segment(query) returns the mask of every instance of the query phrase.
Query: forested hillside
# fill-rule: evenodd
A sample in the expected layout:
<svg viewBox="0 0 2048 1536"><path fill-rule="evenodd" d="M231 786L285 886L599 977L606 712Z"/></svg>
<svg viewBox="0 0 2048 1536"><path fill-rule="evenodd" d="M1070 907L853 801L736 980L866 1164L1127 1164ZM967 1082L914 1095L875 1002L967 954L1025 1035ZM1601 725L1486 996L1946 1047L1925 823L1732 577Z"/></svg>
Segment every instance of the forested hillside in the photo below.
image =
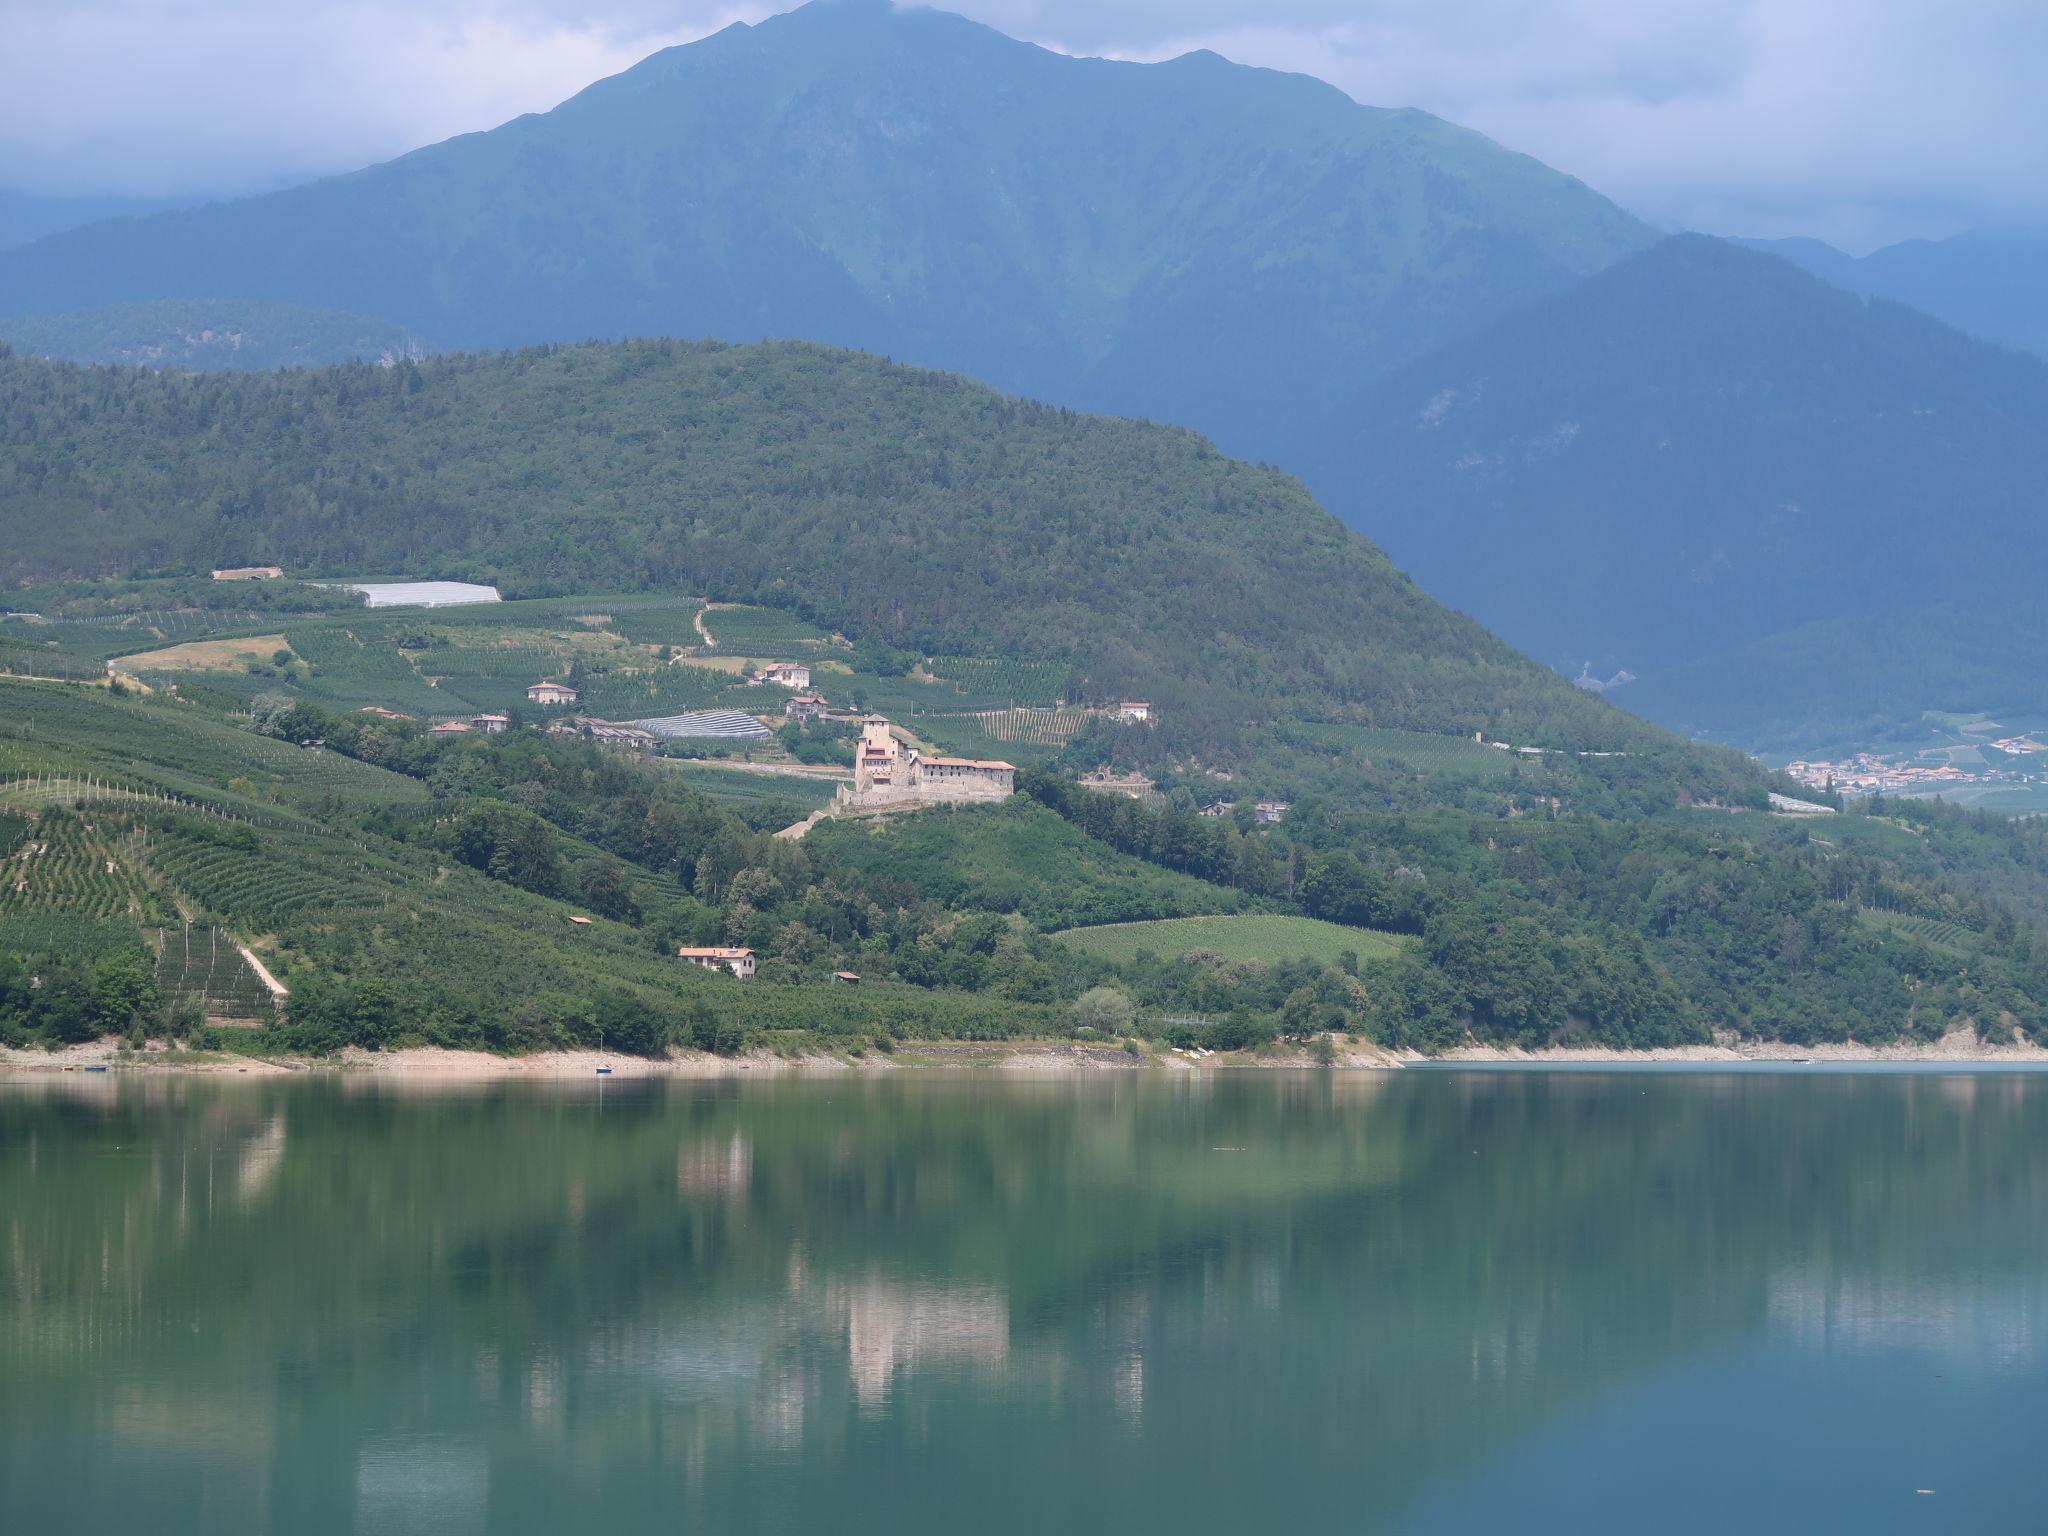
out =
<svg viewBox="0 0 2048 1536"><path fill-rule="evenodd" d="M378 361L420 356L430 349L424 341L396 325L359 316L296 305L245 301L175 299L115 304L75 314L0 320L0 338L26 354L87 363L195 370L252 370L307 366L346 361Z"/></svg>
<svg viewBox="0 0 2048 1536"><path fill-rule="evenodd" d="M1082 698L1150 697L1162 706L1155 751L1229 751L1240 730L1290 715L1605 750L1656 744L1657 734L1518 655L1423 593L1280 472L1233 462L1191 432L1024 403L963 380L795 343L744 347L645 342L269 375L157 375L0 358L0 514L6 579L277 562L301 574L396 573L502 582L513 594L650 588L792 608L830 631L930 655L1054 657L1071 662Z"/></svg>
<svg viewBox="0 0 2048 1536"><path fill-rule="evenodd" d="M1345 405L1310 481L1429 589L1552 665L1608 679L1625 669L1640 679L1613 696L1675 726L1748 742L1833 738L1924 709L2042 709L2044 649L2030 615L2044 558L2041 489L2048 481L2048 366L1968 338L1914 311L1836 290L1776 259L1699 236L1675 239L1415 364Z"/></svg>
<svg viewBox="0 0 2048 1536"><path fill-rule="evenodd" d="M53 316L124 302L184 299L282 302L371 316L456 348L652 335L737 341L794 337L882 352L1071 405L1150 415L1203 429L1232 451L1270 457L1288 422L1338 390L1601 267L1652 238L1646 228L1582 184L1426 113L1365 108L1318 80L1237 66L1206 52L1155 65L1067 58L951 15L872 0L821 3L657 54L555 108L358 172L267 196L61 234L0 258L0 314Z"/></svg>

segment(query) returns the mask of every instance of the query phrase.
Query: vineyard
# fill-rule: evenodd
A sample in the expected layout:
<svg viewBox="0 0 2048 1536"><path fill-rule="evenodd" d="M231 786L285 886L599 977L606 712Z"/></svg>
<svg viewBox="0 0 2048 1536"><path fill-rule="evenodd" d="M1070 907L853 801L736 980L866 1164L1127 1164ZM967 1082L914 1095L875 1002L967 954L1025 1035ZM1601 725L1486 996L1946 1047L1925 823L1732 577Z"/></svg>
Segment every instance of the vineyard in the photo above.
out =
<svg viewBox="0 0 2048 1536"><path fill-rule="evenodd" d="M75 663L94 663L116 656L188 641L236 634L260 625L264 617L255 613L189 609L176 609L114 615L91 619L42 621L17 618L0 619L0 656L11 646L25 647L46 655L60 655ZM98 668L90 675L100 675L104 669Z"/></svg>
<svg viewBox="0 0 2048 1536"><path fill-rule="evenodd" d="M425 706L439 713L505 711L527 705L526 689L537 681L564 677L576 657L570 648L554 649L525 645L439 648L418 657L417 670L436 679L433 691L440 696L438 703Z"/></svg>
<svg viewBox="0 0 2048 1536"><path fill-rule="evenodd" d="M1092 712L1082 709L1009 709L979 713L975 717L983 733L991 740L1010 745L1023 744L1059 749L1084 730Z"/></svg>
<svg viewBox="0 0 2048 1536"><path fill-rule="evenodd" d="M606 628L637 645L667 645L679 648L693 648L702 645L702 636L696 631L695 620L704 605L692 601L635 609L613 610Z"/></svg>
<svg viewBox="0 0 2048 1536"><path fill-rule="evenodd" d="M937 657L930 666L933 674L953 684L972 701L961 706L966 709L1029 707L1051 709L1063 703L1071 669L1064 662L954 657Z"/></svg>
<svg viewBox="0 0 2048 1536"><path fill-rule="evenodd" d="M720 651L746 655L776 657L788 652L793 655L821 650L831 646L831 638L826 632L788 612L770 608L739 605L709 607L704 614L705 625Z"/></svg>
<svg viewBox="0 0 2048 1536"><path fill-rule="evenodd" d="M381 893L335 877L335 849L331 846L294 848L291 843L206 837L196 825L169 829L154 846L152 862L176 887L213 914L234 919L255 931L280 927L311 908L331 909L375 903Z"/></svg>
<svg viewBox="0 0 2048 1536"><path fill-rule="evenodd" d="M156 981L164 999L196 1002L208 1018L267 1022L275 1010L271 992L243 957L232 935L216 928L185 926L155 930L146 935L157 957Z"/></svg>
<svg viewBox="0 0 2048 1536"><path fill-rule="evenodd" d="M415 780L331 753L309 751L237 726L187 705L163 700L117 699L100 690L0 681L0 775L43 774L97 782L137 794L203 802L265 824L306 826L306 818L288 807L337 801L358 806L424 801L425 789Z"/></svg>
<svg viewBox="0 0 2048 1536"><path fill-rule="evenodd" d="M396 646L400 631L391 627L365 626L345 628L314 627L286 630L288 647L316 673L307 690L345 709L375 705L407 712L426 712L463 708L461 700L453 704L430 688Z"/></svg>
<svg viewBox="0 0 2048 1536"><path fill-rule="evenodd" d="M55 678L80 681L96 680L107 675L104 661L51 647L19 641L10 636L0 635L0 672L14 676Z"/></svg>
<svg viewBox="0 0 2048 1536"><path fill-rule="evenodd" d="M1019 727L1017 739L998 740L984 729L982 717L974 715L922 716L916 722L915 731L943 754L986 759L999 758L1026 765L1041 761L1054 755L1063 741L1039 742L1021 738L1028 734Z"/></svg>
<svg viewBox="0 0 2048 1536"><path fill-rule="evenodd" d="M1881 933L1915 940L1934 949L1955 953L1970 951L1980 947L1980 936L1956 922L1862 907L1857 914L1859 922Z"/></svg>
<svg viewBox="0 0 2048 1536"><path fill-rule="evenodd" d="M96 808L90 819L55 810L42 814L0 866L0 931L11 931L15 917L32 914L76 920L124 919L132 923L154 910L154 901L141 875L147 844L143 830Z"/></svg>
<svg viewBox="0 0 2048 1536"><path fill-rule="evenodd" d="M706 707L729 692L734 684L730 674L696 666L664 665L659 670L594 674L586 677L577 711L607 719L626 720L682 713ZM763 690L755 689L752 703L764 703Z"/></svg>

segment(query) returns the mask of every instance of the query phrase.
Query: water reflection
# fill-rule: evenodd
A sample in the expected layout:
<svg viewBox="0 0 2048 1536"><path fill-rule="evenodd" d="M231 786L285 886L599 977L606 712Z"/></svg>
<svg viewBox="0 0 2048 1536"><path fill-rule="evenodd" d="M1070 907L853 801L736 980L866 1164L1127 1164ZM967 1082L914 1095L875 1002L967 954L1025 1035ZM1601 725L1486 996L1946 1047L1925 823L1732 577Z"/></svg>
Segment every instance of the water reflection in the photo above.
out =
<svg viewBox="0 0 2048 1536"><path fill-rule="evenodd" d="M2039 1392L2048 1266L2048 1078L2014 1077L1446 1074L1157 1077L1018 1083L972 1078L395 1089L378 1081L13 1080L0 1083L0 1529L305 1530L772 1530L1004 1530L1542 1528L1528 1490L1468 1504L1523 1449L1643 1392L1675 1392L1675 1422L1725 1442L1743 1428L1680 1386L1705 1364L1755 1358L1823 1397L1819 1441L1912 1422L1927 1394L1829 1396L1847 1361ZM1955 1404L1987 1449L2019 1430L2006 1403ZM2039 1511L2018 1491L1976 1524Z"/></svg>

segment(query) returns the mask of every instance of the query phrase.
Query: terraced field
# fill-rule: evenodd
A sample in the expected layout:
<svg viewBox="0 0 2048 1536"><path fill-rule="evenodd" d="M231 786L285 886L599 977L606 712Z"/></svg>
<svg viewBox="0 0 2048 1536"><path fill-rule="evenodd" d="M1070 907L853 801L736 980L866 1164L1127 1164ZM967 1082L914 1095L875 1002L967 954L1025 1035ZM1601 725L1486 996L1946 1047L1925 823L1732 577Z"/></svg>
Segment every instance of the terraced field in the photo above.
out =
<svg viewBox="0 0 2048 1536"><path fill-rule="evenodd" d="M1116 964L1130 963L1142 949L1167 960L1199 951L1214 952L1229 960L1272 963L1303 958L1331 965L1341 965L1348 951L1362 961L1392 957L1410 942L1400 936L1348 927L1304 917L1273 913L1173 918L1063 930L1053 936L1062 942Z"/></svg>

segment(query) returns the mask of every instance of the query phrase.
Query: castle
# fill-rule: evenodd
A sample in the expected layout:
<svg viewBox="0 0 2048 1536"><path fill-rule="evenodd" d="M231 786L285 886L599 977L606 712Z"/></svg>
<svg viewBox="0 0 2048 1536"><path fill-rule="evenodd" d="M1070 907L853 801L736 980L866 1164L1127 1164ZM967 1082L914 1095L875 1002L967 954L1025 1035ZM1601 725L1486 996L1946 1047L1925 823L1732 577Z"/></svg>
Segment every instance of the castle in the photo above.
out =
<svg viewBox="0 0 2048 1536"><path fill-rule="evenodd" d="M1005 799L1015 792L1015 768L1010 762L924 755L896 738L887 719L877 715L866 718L856 755L854 784L840 789L835 806L845 810L887 809L925 804L993 802Z"/></svg>

